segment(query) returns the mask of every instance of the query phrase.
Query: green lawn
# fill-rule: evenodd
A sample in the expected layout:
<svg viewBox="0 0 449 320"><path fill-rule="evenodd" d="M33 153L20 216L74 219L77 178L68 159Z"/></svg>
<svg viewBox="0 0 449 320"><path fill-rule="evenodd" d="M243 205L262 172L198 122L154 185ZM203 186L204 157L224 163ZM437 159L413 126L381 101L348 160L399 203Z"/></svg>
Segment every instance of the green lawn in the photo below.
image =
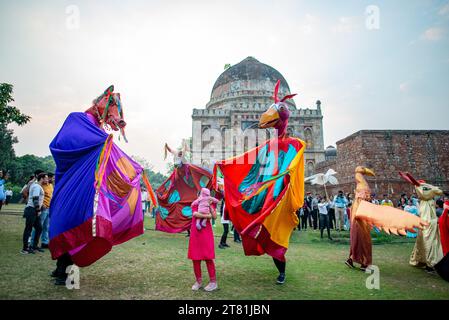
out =
<svg viewBox="0 0 449 320"><path fill-rule="evenodd" d="M49 276L55 265L48 252L25 256L20 254L24 221L21 215L22 207L14 205L3 208L0 214L0 299L252 299L269 300L286 299L290 300L307 299L449 299L449 284L436 275L431 275L407 265L413 246L413 240L387 236L380 237L373 249L374 262L380 269L380 290L368 290L365 285L368 275L360 271L348 269L343 263L348 253L348 233L334 234L335 242L320 239L317 231L294 232L287 255L287 282L281 286L274 284L277 273L271 258L267 256L255 257L244 257L241 246L233 242L230 234L230 248L224 250L216 249L216 260L219 291L209 293L204 291L192 292L190 288L194 281L191 261L186 258L188 241L184 234L173 235L154 231L154 220L147 217L145 234L115 248L106 256L89 267L81 269L80 290L69 290L64 287L55 287ZM222 228L219 223L215 228L217 245ZM208 274L204 265L203 273Z"/></svg>

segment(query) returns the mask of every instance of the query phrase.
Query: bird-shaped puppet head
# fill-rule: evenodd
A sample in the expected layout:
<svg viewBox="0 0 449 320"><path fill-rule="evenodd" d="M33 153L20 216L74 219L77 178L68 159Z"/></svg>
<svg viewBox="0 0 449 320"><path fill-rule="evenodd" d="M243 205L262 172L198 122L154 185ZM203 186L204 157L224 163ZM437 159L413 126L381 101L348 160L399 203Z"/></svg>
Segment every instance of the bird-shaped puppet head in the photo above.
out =
<svg viewBox="0 0 449 320"><path fill-rule="evenodd" d="M274 92L273 96L274 102L262 115L259 122L259 128L274 128L278 130L278 136L284 136L286 132L289 117L290 113L288 106L285 102L288 98L289 99L293 98L296 94L287 95L281 99L278 98L278 94L280 85L280 80L278 80L275 86Z"/></svg>
<svg viewBox="0 0 449 320"><path fill-rule="evenodd" d="M370 176L375 176L375 172L371 169L367 168L363 166L358 166L355 171L355 173L359 173L363 175Z"/></svg>
<svg viewBox="0 0 449 320"><path fill-rule="evenodd" d="M426 201L433 200L435 197L443 195L443 191L438 187L431 185L427 183L423 180L416 180L410 173L406 172L399 172L399 175L405 180L415 186L415 189L419 199L422 200Z"/></svg>

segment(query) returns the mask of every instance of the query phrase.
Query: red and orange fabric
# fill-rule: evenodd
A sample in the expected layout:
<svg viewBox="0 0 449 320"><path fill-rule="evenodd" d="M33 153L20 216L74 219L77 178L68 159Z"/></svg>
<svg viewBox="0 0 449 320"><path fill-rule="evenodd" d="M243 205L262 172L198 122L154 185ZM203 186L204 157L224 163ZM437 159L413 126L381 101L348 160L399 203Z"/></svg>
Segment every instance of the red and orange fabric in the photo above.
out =
<svg viewBox="0 0 449 320"><path fill-rule="evenodd" d="M305 143L300 139L288 137L277 139L272 139L240 156L217 162L214 168L214 185L216 185L218 176L221 172L224 178L225 203L231 220L235 228L241 235L245 255L258 255L267 254L281 261L285 261L285 254L288 248L291 233L298 223L296 212L303 205L304 197L304 155Z"/></svg>
<svg viewBox="0 0 449 320"><path fill-rule="evenodd" d="M185 163L181 166L175 168L170 176L156 191L157 198L159 206L156 217L156 230L171 233L178 233L189 229L192 221L192 214L191 203L197 199L200 189L205 188L212 189L211 172L195 165ZM213 190L210 195L215 196Z"/></svg>
<svg viewBox="0 0 449 320"><path fill-rule="evenodd" d="M439 223L440 235L443 253L443 256L446 256L449 252L449 201L445 201L443 214L439 217Z"/></svg>

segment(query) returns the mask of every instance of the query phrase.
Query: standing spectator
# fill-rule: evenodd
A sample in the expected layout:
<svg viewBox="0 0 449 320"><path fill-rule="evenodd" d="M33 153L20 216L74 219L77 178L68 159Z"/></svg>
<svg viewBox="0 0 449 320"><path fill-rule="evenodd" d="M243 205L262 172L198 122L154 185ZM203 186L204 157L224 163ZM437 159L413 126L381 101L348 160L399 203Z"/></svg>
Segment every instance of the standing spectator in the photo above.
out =
<svg viewBox="0 0 449 320"><path fill-rule="evenodd" d="M53 193L54 187L50 181L53 181L53 173L48 173L41 185L44 191L44 198L41 212L39 218L40 223L42 227L40 241L41 239L41 249L48 249L49 239L49 229L50 209L50 205ZM31 236L30 244L34 243L34 239L36 230L34 229Z"/></svg>
<svg viewBox="0 0 449 320"><path fill-rule="evenodd" d="M225 206L225 199L223 196L223 198L220 210L221 219L221 223L223 227L223 232L222 236L220 240L219 249L224 249L230 246L226 243L227 241L227 236L229 232L229 222L230 224L229 218L229 214L227 209Z"/></svg>
<svg viewBox="0 0 449 320"><path fill-rule="evenodd" d="M387 194L384 194L384 198L381 202L381 205L386 206L394 207L393 203L389 198Z"/></svg>
<svg viewBox="0 0 449 320"><path fill-rule="evenodd" d="M400 209L404 210L405 206L409 205L408 204L408 200L406 194L401 194L401 196L398 202L397 207Z"/></svg>
<svg viewBox="0 0 449 320"><path fill-rule="evenodd" d="M443 214L444 208L444 200L442 199L437 199L436 204L436 214L438 218Z"/></svg>
<svg viewBox="0 0 449 320"><path fill-rule="evenodd" d="M41 252L45 251L38 247L38 244L42 229L41 223L39 217L41 214L45 193L42 187L44 180L48 179L48 176L44 173L40 173L37 178L37 180L30 186L29 191L29 195L27 204L24 211L24 218L26 218L25 228L23 234L23 248L21 252L23 254L27 254L34 253L35 250ZM28 246L28 240L31 234L33 227L36 229L34 240L30 246Z"/></svg>
<svg viewBox="0 0 449 320"><path fill-rule="evenodd" d="M412 195L411 194L410 199L412 199L413 203L416 207L419 207L419 200L416 195Z"/></svg>
<svg viewBox="0 0 449 320"><path fill-rule="evenodd" d="M408 199L408 204L404 207L404 211L405 211L414 215L419 216L419 211L417 207L414 204L412 199L410 199L409 201ZM419 230L415 229L416 232L414 233L407 231L407 238L416 238Z"/></svg>
<svg viewBox="0 0 449 320"><path fill-rule="evenodd" d="M313 199L310 192L307 192L307 196L305 200L306 207L306 211L305 213L306 217L306 221L308 221L310 229L311 227L312 229L312 201Z"/></svg>
<svg viewBox="0 0 449 320"><path fill-rule="evenodd" d="M333 202L334 197L332 194L331 197L329 200L329 207L329 227L332 229L336 228L336 220L335 209L335 205L334 200Z"/></svg>
<svg viewBox="0 0 449 320"><path fill-rule="evenodd" d="M9 204L11 200L13 195L13 191L11 189L7 189L5 193L6 197L5 201L5 205L8 205Z"/></svg>
<svg viewBox="0 0 449 320"><path fill-rule="evenodd" d="M27 182L23 187L20 192L22 196L22 197L19 202L20 203L24 203L26 204L28 200L29 188L30 185L34 182L35 178L35 176L33 175L31 176L30 176Z"/></svg>
<svg viewBox="0 0 449 320"><path fill-rule="evenodd" d="M307 230L307 226L308 222L309 214L307 202L307 201L305 198L304 204L302 208L301 225L302 229L305 231Z"/></svg>
<svg viewBox="0 0 449 320"><path fill-rule="evenodd" d="M345 223L345 216L347 216L346 211L348 205L348 201L344 195L342 190L341 189L336 197L335 195L334 202L335 206L336 224L336 229L339 231L343 231Z"/></svg>
<svg viewBox="0 0 449 320"><path fill-rule="evenodd" d="M141 199L143 215L145 216L146 210L146 203L148 200L148 193L145 187L142 187L141 190Z"/></svg>
<svg viewBox="0 0 449 320"><path fill-rule="evenodd" d="M318 210L319 196L317 193L316 196L312 198L312 213L313 229L316 230L317 230L318 226Z"/></svg>
<svg viewBox="0 0 449 320"><path fill-rule="evenodd" d="M332 240L331 236L330 235L329 220L328 209L329 203L328 203L326 198L322 198L319 204L318 205L319 210L320 228L321 238L323 238L323 234L324 228L327 228L328 240Z"/></svg>
<svg viewBox="0 0 449 320"><path fill-rule="evenodd" d="M302 218L304 214L304 210L302 206L301 208L299 208L296 212L296 213L298 220L298 224L296 228L294 229L296 229L297 227L298 231L301 231Z"/></svg>
<svg viewBox="0 0 449 320"><path fill-rule="evenodd" d="M6 196L5 193L4 186L6 182L6 179L4 179L4 175L3 170L0 170L0 212L5 201Z"/></svg>
<svg viewBox="0 0 449 320"><path fill-rule="evenodd" d="M348 203L346 211L346 215L345 217L347 220L345 225L346 225L348 230L350 230L350 224L351 218L350 216L353 203L353 198L351 194L349 192L346 196Z"/></svg>
<svg viewBox="0 0 449 320"><path fill-rule="evenodd" d="M371 203L376 205L380 205L380 203L378 199L377 198L376 194L372 194L371 199Z"/></svg>
<svg viewBox="0 0 449 320"><path fill-rule="evenodd" d="M232 225L231 230L233 233L234 242L237 243L241 243L242 241L238 232L234 227L234 225Z"/></svg>
<svg viewBox="0 0 449 320"><path fill-rule="evenodd" d="M39 169L34 172L34 176L31 176L27 183L22 189L21 193L25 203L29 202L28 201L29 195L29 190L32 184L36 181L37 177L40 173L44 173L42 172L44 171Z"/></svg>

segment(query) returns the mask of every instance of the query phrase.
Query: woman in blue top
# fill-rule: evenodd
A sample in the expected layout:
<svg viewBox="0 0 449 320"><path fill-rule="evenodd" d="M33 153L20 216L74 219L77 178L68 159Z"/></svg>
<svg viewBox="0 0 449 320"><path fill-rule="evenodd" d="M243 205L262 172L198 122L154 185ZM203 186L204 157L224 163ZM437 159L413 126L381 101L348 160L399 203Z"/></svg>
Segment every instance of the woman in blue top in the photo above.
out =
<svg viewBox="0 0 449 320"><path fill-rule="evenodd" d="M409 200L408 200L407 204L404 208L404 212L405 211L412 214L419 216L419 211L417 207L416 205L415 207L413 200L411 199ZM418 230L416 230L416 233L414 233L407 231L407 237L410 238L416 238Z"/></svg>
<svg viewBox="0 0 449 320"><path fill-rule="evenodd" d="M4 178L4 175L2 170L0 170L0 211L2 207L6 197L5 192L4 186L6 182Z"/></svg>

